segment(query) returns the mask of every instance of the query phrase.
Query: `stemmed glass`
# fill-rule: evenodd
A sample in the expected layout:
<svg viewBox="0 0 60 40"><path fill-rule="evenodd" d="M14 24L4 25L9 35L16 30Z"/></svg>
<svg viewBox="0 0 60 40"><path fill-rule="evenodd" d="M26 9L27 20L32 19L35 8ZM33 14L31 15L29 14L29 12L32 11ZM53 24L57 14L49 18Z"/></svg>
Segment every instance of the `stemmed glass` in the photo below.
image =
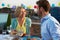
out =
<svg viewBox="0 0 60 40"><path fill-rule="evenodd" d="M21 38L23 34L24 33L22 29L19 29L19 31L17 31L17 34L19 38L19 40L22 40L22 38Z"/></svg>
<svg viewBox="0 0 60 40"><path fill-rule="evenodd" d="M7 26L7 32L10 33L12 29L10 28L13 26L9 25L11 26Z"/></svg>

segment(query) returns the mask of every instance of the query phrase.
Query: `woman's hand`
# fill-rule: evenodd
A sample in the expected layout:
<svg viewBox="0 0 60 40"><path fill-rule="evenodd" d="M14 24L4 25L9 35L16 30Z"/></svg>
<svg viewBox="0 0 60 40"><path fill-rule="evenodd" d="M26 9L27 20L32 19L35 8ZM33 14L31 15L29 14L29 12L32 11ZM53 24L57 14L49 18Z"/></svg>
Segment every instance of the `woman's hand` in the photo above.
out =
<svg viewBox="0 0 60 40"><path fill-rule="evenodd" d="M17 33L17 31L15 30L13 30L9 33L12 35L16 35Z"/></svg>
<svg viewBox="0 0 60 40"><path fill-rule="evenodd" d="M23 37L27 34L23 33L18 33L20 34L16 34L22 37Z"/></svg>
<svg viewBox="0 0 60 40"><path fill-rule="evenodd" d="M25 32L22 36L22 37L26 36L26 34Z"/></svg>
<svg viewBox="0 0 60 40"><path fill-rule="evenodd" d="M17 35L22 37L26 35L26 33L19 33L15 30L13 30L9 33L12 35L16 35L17 33Z"/></svg>

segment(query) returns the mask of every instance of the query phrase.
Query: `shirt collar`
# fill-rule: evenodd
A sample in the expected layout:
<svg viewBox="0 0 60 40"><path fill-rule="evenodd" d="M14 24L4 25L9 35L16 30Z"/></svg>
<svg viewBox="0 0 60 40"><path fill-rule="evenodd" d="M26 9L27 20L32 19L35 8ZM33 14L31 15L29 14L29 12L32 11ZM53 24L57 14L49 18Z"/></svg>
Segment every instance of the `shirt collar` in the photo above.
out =
<svg viewBox="0 0 60 40"><path fill-rule="evenodd" d="M46 17L41 18L41 23L48 19L51 15L49 14L45 16Z"/></svg>

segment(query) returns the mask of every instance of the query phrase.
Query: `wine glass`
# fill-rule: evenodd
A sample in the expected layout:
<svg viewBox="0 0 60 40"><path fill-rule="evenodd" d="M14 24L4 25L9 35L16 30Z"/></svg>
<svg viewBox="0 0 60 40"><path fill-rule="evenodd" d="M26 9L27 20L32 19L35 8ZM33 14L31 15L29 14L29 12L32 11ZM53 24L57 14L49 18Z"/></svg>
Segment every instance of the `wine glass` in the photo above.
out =
<svg viewBox="0 0 60 40"><path fill-rule="evenodd" d="M5 35L6 34L6 30L3 30L2 34Z"/></svg>
<svg viewBox="0 0 60 40"><path fill-rule="evenodd" d="M19 31L17 31L17 35L19 36L19 40L23 40L22 39L21 37L22 37L24 32L23 31L22 29L19 29Z"/></svg>
<svg viewBox="0 0 60 40"><path fill-rule="evenodd" d="M8 34L11 32L11 26L7 26L7 30Z"/></svg>

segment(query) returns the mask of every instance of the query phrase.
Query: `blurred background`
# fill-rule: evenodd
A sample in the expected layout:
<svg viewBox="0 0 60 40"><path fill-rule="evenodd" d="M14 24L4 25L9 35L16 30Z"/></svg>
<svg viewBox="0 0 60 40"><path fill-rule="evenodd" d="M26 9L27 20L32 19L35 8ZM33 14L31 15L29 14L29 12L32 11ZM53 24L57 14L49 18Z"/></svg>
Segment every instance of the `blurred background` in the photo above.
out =
<svg viewBox="0 0 60 40"><path fill-rule="evenodd" d="M30 18L31 18L32 22L31 31L31 35L41 36L40 35L40 22L39 18L37 14L37 8L36 1L39 1L37 0L0 0L0 30L6 29L8 25L9 27L11 23L11 20L12 18L16 18L14 15L15 10L18 6L22 6L24 8L28 11L27 13L29 14L25 15ZM48 0L51 6L50 12L52 16L54 16L60 23L60 0ZM0 32L1 34L1 30Z"/></svg>

